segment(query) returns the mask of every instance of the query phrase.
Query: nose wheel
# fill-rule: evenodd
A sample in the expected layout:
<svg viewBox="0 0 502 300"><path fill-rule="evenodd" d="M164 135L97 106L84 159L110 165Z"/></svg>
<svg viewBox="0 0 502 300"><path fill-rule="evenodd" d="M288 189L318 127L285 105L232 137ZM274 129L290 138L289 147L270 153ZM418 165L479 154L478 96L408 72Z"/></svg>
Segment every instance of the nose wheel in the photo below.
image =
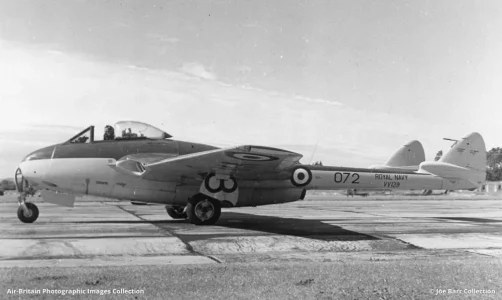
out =
<svg viewBox="0 0 502 300"><path fill-rule="evenodd" d="M39 215L39 211L37 206L35 204L31 203L26 203L23 199L23 203L20 203L17 213L19 219L24 223L32 223L37 219Z"/></svg>

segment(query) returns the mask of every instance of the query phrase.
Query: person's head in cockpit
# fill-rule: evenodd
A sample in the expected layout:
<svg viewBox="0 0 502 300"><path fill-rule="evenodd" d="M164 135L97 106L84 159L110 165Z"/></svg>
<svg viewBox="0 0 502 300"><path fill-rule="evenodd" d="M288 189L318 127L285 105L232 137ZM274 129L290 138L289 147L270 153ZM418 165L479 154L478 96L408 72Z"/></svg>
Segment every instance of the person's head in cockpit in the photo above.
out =
<svg viewBox="0 0 502 300"><path fill-rule="evenodd" d="M114 130L112 126L108 125L106 126L105 127L104 140L114 140L115 136L114 134Z"/></svg>

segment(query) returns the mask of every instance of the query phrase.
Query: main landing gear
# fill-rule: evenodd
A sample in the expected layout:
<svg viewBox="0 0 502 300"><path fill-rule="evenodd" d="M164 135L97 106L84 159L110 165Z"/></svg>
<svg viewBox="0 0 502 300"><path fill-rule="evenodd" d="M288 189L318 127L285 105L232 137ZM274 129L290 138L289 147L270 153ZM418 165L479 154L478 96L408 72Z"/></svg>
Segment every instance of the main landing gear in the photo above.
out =
<svg viewBox="0 0 502 300"><path fill-rule="evenodd" d="M185 219L187 218L187 214L185 211L185 207L179 206L166 206L166 209L167 213L171 218L176 219Z"/></svg>
<svg viewBox="0 0 502 300"><path fill-rule="evenodd" d="M218 220L221 214L221 203L217 200L210 197L202 194L198 194L191 198L188 203L186 207L182 206L166 206L166 211L169 216L174 219L188 219L190 223L197 225L211 225L215 224Z"/></svg>
<svg viewBox="0 0 502 300"><path fill-rule="evenodd" d="M197 195L189 200L188 204L186 208L186 212L189 220L192 224L199 225L211 225L215 224L218 220L221 214L221 205L220 201L204 195Z"/></svg>

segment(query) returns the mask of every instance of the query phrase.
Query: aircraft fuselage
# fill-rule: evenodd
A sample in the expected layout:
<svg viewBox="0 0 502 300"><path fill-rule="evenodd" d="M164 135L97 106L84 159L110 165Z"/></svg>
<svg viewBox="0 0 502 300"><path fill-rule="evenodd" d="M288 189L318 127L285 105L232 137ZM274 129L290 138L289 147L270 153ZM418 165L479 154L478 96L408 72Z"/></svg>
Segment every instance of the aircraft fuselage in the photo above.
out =
<svg viewBox="0 0 502 300"><path fill-rule="evenodd" d="M89 143L63 143L40 149L26 156L19 166L24 178L31 184L39 188L79 195L91 195L126 200L184 206L191 197L199 193L207 194L202 183L207 174L198 172L193 176L185 176L181 173L167 171L157 180L146 180L139 176L118 171L116 167L117 160L126 161L128 157L133 161L138 158L155 161L218 149L210 145L167 139L136 138L106 141L93 141ZM439 168L447 177L436 176L426 171L400 171L386 170L302 165L298 163L293 169L270 175L257 173L257 178L237 181L238 190L228 195L208 195L222 201L230 201L231 206L252 206L290 202L304 198L306 190L369 189L445 189L450 190L476 188L483 181L484 171L477 171L449 164L442 164L438 166L434 163L420 164L435 172ZM476 175L449 177L464 172ZM479 151L470 150L469 155L476 156ZM189 160L184 166L190 168ZM457 153L464 153L462 147Z"/></svg>
<svg viewBox="0 0 502 300"><path fill-rule="evenodd" d="M113 198L123 200L140 201L173 205L186 205L187 199L199 192L201 181L179 176L174 181L158 181L144 180L138 177L118 172L109 165L110 160L116 160L131 155L149 154L149 156L156 155L165 158L211 150L219 148L210 145L173 140L144 140L101 141L84 144L59 144L40 149L31 153L25 157L19 166L24 178L31 184L38 188L81 195L89 195ZM280 181L263 181L259 186L253 181L239 182L239 199L233 206L250 206L289 202L299 200L302 196L303 189L292 185L288 179Z"/></svg>

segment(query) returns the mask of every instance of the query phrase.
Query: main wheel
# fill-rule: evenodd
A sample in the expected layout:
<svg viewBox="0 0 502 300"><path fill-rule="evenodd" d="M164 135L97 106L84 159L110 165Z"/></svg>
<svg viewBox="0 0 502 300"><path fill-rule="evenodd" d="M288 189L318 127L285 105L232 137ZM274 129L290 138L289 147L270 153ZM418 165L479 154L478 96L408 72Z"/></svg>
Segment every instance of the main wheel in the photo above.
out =
<svg viewBox="0 0 502 300"><path fill-rule="evenodd" d="M219 201L206 196L201 196L190 199L187 206L187 215L189 220L192 224L199 225L211 225L215 224L218 220L221 214L221 204Z"/></svg>
<svg viewBox="0 0 502 300"><path fill-rule="evenodd" d="M29 212L29 213L25 215L24 211L20 206L18 209L17 214L19 219L24 223L32 223L37 219L39 215L39 211L37 206L35 204L26 202L25 204Z"/></svg>
<svg viewBox="0 0 502 300"><path fill-rule="evenodd" d="M185 207L177 206L166 206L166 210L168 215L172 218L175 219L186 219L187 217L187 216L186 212L183 212L184 208Z"/></svg>

